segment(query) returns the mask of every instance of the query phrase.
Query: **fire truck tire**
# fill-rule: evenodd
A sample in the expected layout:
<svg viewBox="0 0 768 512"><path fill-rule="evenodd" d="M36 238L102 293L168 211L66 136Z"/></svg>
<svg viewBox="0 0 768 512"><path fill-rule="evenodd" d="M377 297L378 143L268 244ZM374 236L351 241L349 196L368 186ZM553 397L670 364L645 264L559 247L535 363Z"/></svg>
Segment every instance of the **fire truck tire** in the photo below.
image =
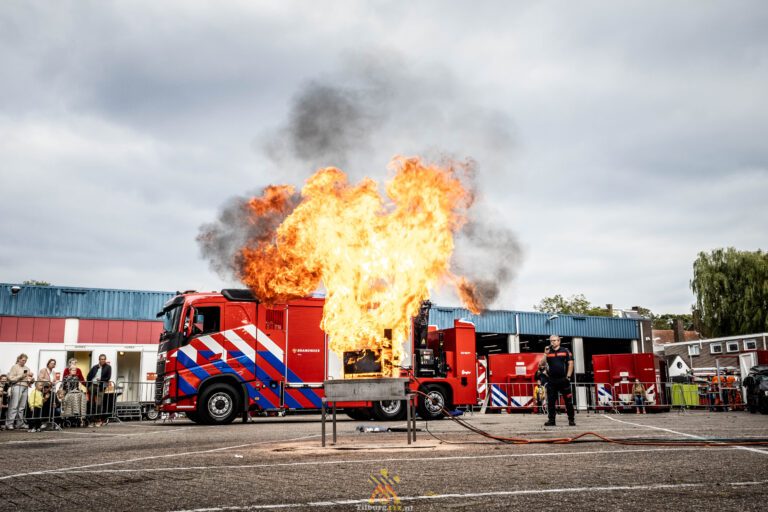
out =
<svg viewBox="0 0 768 512"><path fill-rule="evenodd" d="M426 396L419 394L417 405L417 412L422 419L429 420L436 420L444 417L443 409L449 409L449 402L445 389L440 386L427 385L422 388L422 391Z"/></svg>
<svg viewBox="0 0 768 512"><path fill-rule="evenodd" d="M405 401L379 401L373 403L372 411L374 419L381 421L400 421L406 417L406 408Z"/></svg>
<svg viewBox="0 0 768 512"><path fill-rule="evenodd" d="M203 423L200 418L196 411L187 411L186 413L185 411L185 416L190 420L198 424L203 424Z"/></svg>
<svg viewBox="0 0 768 512"><path fill-rule="evenodd" d="M237 417L240 412L240 401L239 396L235 389L228 384L222 383L218 383L210 386L202 393L197 412L204 423L211 425L218 425L229 424Z"/></svg>
<svg viewBox="0 0 768 512"><path fill-rule="evenodd" d="M348 409L345 409L345 413L352 419L358 421L367 421L372 419L372 413L371 409L365 408L352 408Z"/></svg>

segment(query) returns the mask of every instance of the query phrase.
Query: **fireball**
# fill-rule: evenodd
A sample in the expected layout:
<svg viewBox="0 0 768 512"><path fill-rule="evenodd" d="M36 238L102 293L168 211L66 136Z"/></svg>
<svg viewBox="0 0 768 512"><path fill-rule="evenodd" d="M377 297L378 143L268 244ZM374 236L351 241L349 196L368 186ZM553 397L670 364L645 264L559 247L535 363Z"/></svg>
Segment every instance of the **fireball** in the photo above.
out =
<svg viewBox="0 0 768 512"><path fill-rule="evenodd" d="M252 199L249 204L253 218L278 214L286 216L271 236L254 242L241 249L238 261L240 278L264 303L271 304L306 296L324 286L326 295L321 326L328 336L330 349L342 356L343 352L368 349L380 354L384 374L394 375L403 358L402 347L408 336L411 320L417 313L421 302L429 297L431 289L444 284L453 285L465 305L477 313L482 308L469 281L452 273L450 267L455 235L464 224L473 198L463 181L467 172L467 166L425 164L418 158L397 157L390 164L391 176L382 195L377 182L369 178L352 185L343 171L333 167L320 169L305 182L298 205L288 214L294 190L291 186L269 186L261 197ZM385 329L391 329L391 340L384 335Z"/></svg>

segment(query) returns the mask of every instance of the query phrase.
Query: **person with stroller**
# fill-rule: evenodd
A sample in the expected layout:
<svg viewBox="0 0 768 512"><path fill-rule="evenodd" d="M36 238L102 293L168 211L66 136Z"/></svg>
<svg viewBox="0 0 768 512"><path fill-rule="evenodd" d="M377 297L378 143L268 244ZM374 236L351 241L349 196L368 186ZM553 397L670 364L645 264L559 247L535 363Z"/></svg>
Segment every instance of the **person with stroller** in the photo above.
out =
<svg viewBox="0 0 768 512"><path fill-rule="evenodd" d="M65 394L62 403L62 408L61 415L64 420L71 423L72 419L76 418L81 422L86 412L86 397L79 386L86 384L81 370L77 366L77 359L73 358L68 361L68 367L64 370L61 389L63 389Z"/></svg>

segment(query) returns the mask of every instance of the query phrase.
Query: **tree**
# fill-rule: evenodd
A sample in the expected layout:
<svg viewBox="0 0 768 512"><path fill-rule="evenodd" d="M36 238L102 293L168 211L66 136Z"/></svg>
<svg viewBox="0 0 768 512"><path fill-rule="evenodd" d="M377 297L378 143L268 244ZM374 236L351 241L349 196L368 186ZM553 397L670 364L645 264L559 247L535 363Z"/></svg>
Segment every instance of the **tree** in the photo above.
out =
<svg viewBox="0 0 768 512"><path fill-rule="evenodd" d="M26 280L21 284L25 285L36 286L51 286L51 283L45 281L33 280Z"/></svg>
<svg viewBox="0 0 768 512"><path fill-rule="evenodd" d="M597 306L592 306L587 310L586 315L590 316L611 317L613 316L612 312L607 309L608 308L604 308Z"/></svg>
<svg viewBox="0 0 768 512"><path fill-rule="evenodd" d="M559 294L549 297L545 297L538 304L533 306L536 311L552 314L556 313L592 316L612 317L613 313L606 308L594 305L582 294L573 295L567 299ZM645 308L639 308L639 312L642 316L653 319L654 315L651 311Z"/></svg>
<svg viewBox="0 0 768 512"><path fill-rule="evenodd" d="M652 317L653 323L653 329L661 330L672 329L673 321L679 319L683 321L684 330L695 330L695 328L692 314L672 314L667 313Z"/></svg>
<svg viewBox="0 0 768 512"><path fill-rule="evenodd" d="M569 299L565 299L561 294L557 294L551 297L544 297L534 308L536 311L553 314L557 313L570 314L586 315L592 307L590 303L583 294L572 295Z"/></svg>
<svg viewBox="0 0 768 512"><path fill-rule="evenodd" d="M712 337L744 334L768 331L768 254L761 251L738 251L733 248L724 249L720 248L707 253L701 251L693 264L693 278L689 283L696 297L695 307L705 335Z"/></svg>

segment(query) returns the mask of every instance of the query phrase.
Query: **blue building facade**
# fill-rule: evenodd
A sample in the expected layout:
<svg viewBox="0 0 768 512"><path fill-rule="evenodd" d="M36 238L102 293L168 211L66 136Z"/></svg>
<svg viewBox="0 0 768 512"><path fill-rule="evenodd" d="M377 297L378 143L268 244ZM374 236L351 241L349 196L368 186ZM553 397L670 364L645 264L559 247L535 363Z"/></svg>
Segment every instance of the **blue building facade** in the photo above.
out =
<svg viewBox="0 0 768 512"><path fill-rule="evenodd" d="M52 286L14 285L3 282L0 286L0 316L66 318L125 320L156 320L156 313L161 310L164 303L175 295L175 292L126 290Z"/></svg>

